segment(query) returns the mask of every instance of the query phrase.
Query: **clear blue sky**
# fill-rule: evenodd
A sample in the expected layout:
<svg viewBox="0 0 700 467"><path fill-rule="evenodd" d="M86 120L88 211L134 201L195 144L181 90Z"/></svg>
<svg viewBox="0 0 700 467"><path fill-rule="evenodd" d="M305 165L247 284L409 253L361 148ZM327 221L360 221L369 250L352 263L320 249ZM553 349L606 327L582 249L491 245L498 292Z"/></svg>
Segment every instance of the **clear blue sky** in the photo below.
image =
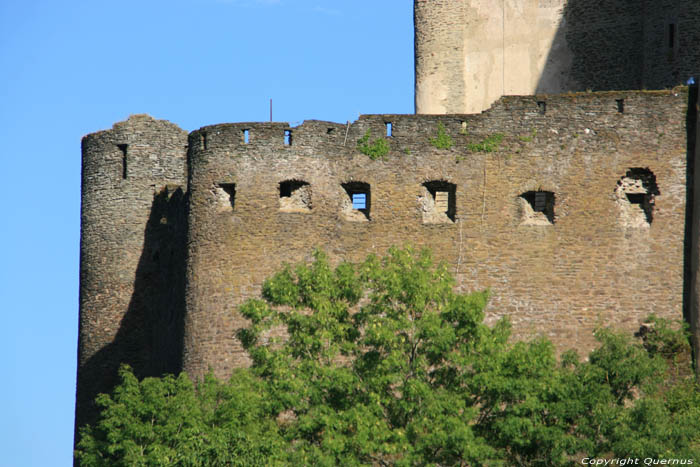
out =
<svg viewBox="0 0 700 467"><path fill-rule="evenodd" d="M0 317L0 405L0 466L66 466L72 464L72 454L78 315L78 276L80 212L80 139L85 134L105 129L135 113L146 113L175 123L188 130L220 122L267 121L270 97L274 101L274 120L298 123L308 118L343 122L356 119L359 113L413 113L413 31L412 0L209 0L76 1L0 0L0 129L3 200L0 215Z"/></svg>

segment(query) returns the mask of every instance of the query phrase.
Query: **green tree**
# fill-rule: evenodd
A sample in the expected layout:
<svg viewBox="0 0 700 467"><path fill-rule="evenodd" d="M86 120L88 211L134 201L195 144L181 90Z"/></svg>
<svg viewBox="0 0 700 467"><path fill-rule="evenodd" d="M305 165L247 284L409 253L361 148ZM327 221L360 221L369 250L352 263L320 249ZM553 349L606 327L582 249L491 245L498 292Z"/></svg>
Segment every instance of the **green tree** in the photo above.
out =
<svg viewBox="0 0 700 467"><path fill-rule="evenodd" d="M127 365L120 369L121 382L112 395L98 395L98 405L102 408L100 422L94 427L87 426L81 430L81 439L77 446L76 458L81 466L120 466L159 465L213 466L220 465L268 465L279 459L283 443L277 432L277 425L264 403L260 382L246 370L237 370L226 385L209 376L196 386L183 372L179 377L147 378L139 382Z"/></svg>
<svg viewBox="0 0 700 467"><path fill-rule="evenodd" d="M102 417L96 427L84 429L77 456L84 465L459 465L499 465L544 466L569 465L585 457L627 457L682 458L700 460L700 391L691 374L677 369L690 359L678 359L688 348L687 335L657 318L642 342L602 329L595 334L601 345L582 362L574 352L566 352L558 363L551 343L543 339L512 343L509 323L503 319L490 328L483 321L488 292L456 294L453 279L445 265L435 265L426 251L392 249L383 260L370 255L362 264L342 263L333 269L323 253L316 253L314 263L288 266L265 282L261 299L247 301L239 310L252 324L238 335L254 361L250 369L238 370L227 385L208 377L196 386L185 376L138 381L124 368L121 383L112 396L101 395Z"/></svg>

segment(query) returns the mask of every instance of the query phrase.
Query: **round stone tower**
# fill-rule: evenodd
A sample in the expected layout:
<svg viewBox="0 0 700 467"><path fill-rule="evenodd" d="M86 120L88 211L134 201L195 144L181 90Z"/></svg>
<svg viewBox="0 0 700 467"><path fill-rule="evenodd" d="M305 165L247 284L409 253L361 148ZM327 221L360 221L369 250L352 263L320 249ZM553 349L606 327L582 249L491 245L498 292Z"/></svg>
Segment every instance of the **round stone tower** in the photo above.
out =
<svg viewBox="0 0 700 467"><path fill-rule="evenodd" d="M184 289L184 245L185 224L183 187L186 181L186 155L187 133L168 121L156 120L146 115L136 115L108 130L84 136L82 143L82 187L80 265L80 300L76 428L90 421L94 415L94 399L97 394L109 390L116 381L120 362L129 363L140 376L178 370L178 342L181 338L184 293L176 291Z"/></svg>

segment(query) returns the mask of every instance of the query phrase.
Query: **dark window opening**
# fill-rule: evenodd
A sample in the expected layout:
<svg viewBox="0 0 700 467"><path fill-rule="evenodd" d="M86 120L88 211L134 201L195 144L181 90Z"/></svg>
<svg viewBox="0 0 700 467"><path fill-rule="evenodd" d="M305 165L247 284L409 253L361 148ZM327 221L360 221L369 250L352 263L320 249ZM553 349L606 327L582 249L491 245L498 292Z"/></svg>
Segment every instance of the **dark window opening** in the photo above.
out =
<svg viewBox="0 0 700 467"><path fill-rule="evenodd" d="M294 212L310 211L311 207L311 186L307 182L299 180L288 180L281 182L279 185L280 201L280 207L281 211Z"/></svg>
<svg viewBox="0 0 700 467"><path fill-rule="evenodd" d="M327 134L330 135L336 134L335 133L335 128L328 128L327 130Z"/></svg>
<svg viewBox="0 0 700 467"><path fill-rule="evenodd" d="M540 114L545 114L546 112L546 102L544 101L538 101L537 104L539 111Z"/></svg>
<svg viewBox="0 0 700 467"><path fill-rule="evenodd" d="M390 122L385 122L386 128L386 135L387 137L391 137L392 135L392 123Z"/></svg>
<svg viewBox="0 0 700 467"><path fill-rule="evenodd" d="M293 145L292 144L292 131L290 130L285 130L284 133L284 145L289 146Z"/></svg>
<svg viewBox="0 0 700 467"><path fill-rule="evenodd" d="M616 99L617 109L618 112L620 113L624 113L624 99Z"/></svg>
<svg viewBox="0 0 700 467"><path fill-rule="evenodd" d="M219 184L219 187L225 192L229 199L228 200L232 209L235 207L235 199L236 191L235 184L231 183L227 183L229 184Z"/></svg>
<svg viewBox="0 0 700 467"><path fill-rule="evenodd" d="M628 200L631 204L640 204L640 205L644 204L646 196L648 196L646 194L632 193L626 193L626 196Z"/></svg>
<svg viewBox="0 0 700 467"><path fill-rule="evenodd" d="M201 146L203 150L209 149L208 148L208 141L207 136L208 136L206 132L203 132L201 135Z"/></svg>
<svg viewBox="0 0 700 467"><path fill-rule="evenodd" d="M244 145L249 143L249 129L243 129L242 132L242 137Z"/></svg>
<svg viewBox="0 0 700 467"><path fill-rule="evenodd" d="M669 48L674 48L675 46L676 25L672 22L669 26L668 35L669 41L668 46L669 44Z"/></svg>
<svg viewBox="0 0 700 467"><path fill-rule="evenodd" d="M429 193L430 198L427 206L424 206L424 222L429 223L437 223L445 220L445 217L454 223L456 212L456 185L452 183L442 180L430 181L422 184Z"/></svg>
<svg viewBox="0 0 700 467"><path fill-rule="evenodd" d="M527 202L533 213L543 213L549 223L554 224L554 214L555 196L553 192L537 190L539 191L529 191L522 194L519 196Z"/></svg>
<svg viewBox="0 0 700 467"><path fill-rule="evenodd" d="M126 144L118 144L117 146L121 152L122 158L122 179L126 179L127 177L127 151L128 145Z"/></svg>
<svg viewBox="0 0 700 467"><path fill-rule="evenodd" d="M349 205L352 212L361 212L367 220L370 220L371 199L370 186L369 184L362 182L349 182L341 184L348 196Z"/></svg>
<svg viewBox="0 0 700 467"><path fill-rule="evenodd" d="M656 182L656 178L653 172L647 168L632 168L627 171L625 176L620 179L616 190L620 195L624 193L626 199L630 205L639 207L644 215L644 219L648 224L652 224L655 199L660 193Z"/></svg>

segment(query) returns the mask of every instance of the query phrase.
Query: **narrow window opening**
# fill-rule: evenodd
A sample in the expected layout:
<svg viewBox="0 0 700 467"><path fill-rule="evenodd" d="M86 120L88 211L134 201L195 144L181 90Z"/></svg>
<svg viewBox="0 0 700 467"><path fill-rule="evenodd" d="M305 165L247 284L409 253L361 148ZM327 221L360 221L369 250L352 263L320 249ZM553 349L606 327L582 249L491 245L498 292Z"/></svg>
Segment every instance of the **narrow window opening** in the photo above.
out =
<svg viewBox="0 0 700 467"><path fill-rule="evenodd" d="M201 133L201 146L203 150L207 150L208 148L208 136L206 132L202 132L204 133Z"/></svg>
<svg viewBox="0 0 700 467"><path fill-rule="evenodd" d="M370 221L371 196L369 184L362 182L349 182L342 185L347 195L343 203L343 213L346 220L355 221Z"/></svg>
<svg viewBox="0 0 700 467"><path fill-rule="evenodd" d="M669 23L669 28L668 32L669 32L668 36L669 42L668 41L669 48L673 49L675 46L676 27L675 23L671 23L670 25Z"/></svg>
<svg viewBox="0 0 700 467"><path fill-rule="evenodd" d="M293 145L292 144L292 131L290 130L285 130L284 133L284 145L289 146Z"/></svg>
<svg viewBox="0 0 700 467"><path fill-rule="evenodd" d="M467 122L465 121L461 121L460 124L461 127L460 132L462 134L466 134L467 132Z"/></svg>
<svg viewBox="0 0 700 467"><path fill-rule="evenodd" d="M422 196L419 196L419 205L422 211L423 223L429 224L444 223L451 223L455 222L456 210L456 185L443 180L427 181L422 184L423 190Z"/></svg>
<svg viewBox="0 0 700 467"><path fill-rule="evenodd" d="M280 201L280 210L286 212L307 212L311 210L311 186L307 182L299 180L289 180L281 182L279 185Z"/></svg>
<svg viewBox="0 0 700 467"><path fill-rule="evenodd" d="M655 175L647 168L631 168L627 172L618 182L615 191L617 203L621 213L621 221L624 227L648 227L653 221L655 198L659 193Z"/></svg>
<svg viewBox="0 0 700 467"><path fill-rule="evenodd" d="M248 144L249 142L249 129L243 129L242 132L242 139L244 144Z"/></svg>
<svg viewBox="0 0 700 467"><path fill-rule="evenodd" d="M233 183L222 183L215 187L215 194L217 199L218 211L221 212L228 212L233 211L235 205L236 189L236 185Z"/></svg>
<svg viewBox="0 0 700 467"><path fill-rule="evenodd" d="M529 191L519 195L521 212L521 224L526 225L549 225L554 223L554 216L555 196L553 192L539 190L535 191Z"/></svg>
<svg viewBox="0 0 700 467"><path fill-rule="evenodd" d="M127 177L127 151L128 145L126 144L117 144L118 147L121 152L122 166L122 179L126 179Z"/></svg>
<svg viewBox="0 0 700 467"><path fill-rule="evenodd" d="M617 109L618 112L620 113L624 113L624 99L616 99Z"/></svg>
<svg viewBox="0 0 700 467"><path fill-rule="evenodd" d="M540 115L541 114L545 114L546 112L546 108L547 106L545 101L538 101L537 103Z"/></svg>
<svg viewBox="0 0 700 467"><path fill-rule="evenodd" d="M387 122L385 123L386 127L386 135L387 137L391 137L392 135L392 124L391 122Z"/></svg>

